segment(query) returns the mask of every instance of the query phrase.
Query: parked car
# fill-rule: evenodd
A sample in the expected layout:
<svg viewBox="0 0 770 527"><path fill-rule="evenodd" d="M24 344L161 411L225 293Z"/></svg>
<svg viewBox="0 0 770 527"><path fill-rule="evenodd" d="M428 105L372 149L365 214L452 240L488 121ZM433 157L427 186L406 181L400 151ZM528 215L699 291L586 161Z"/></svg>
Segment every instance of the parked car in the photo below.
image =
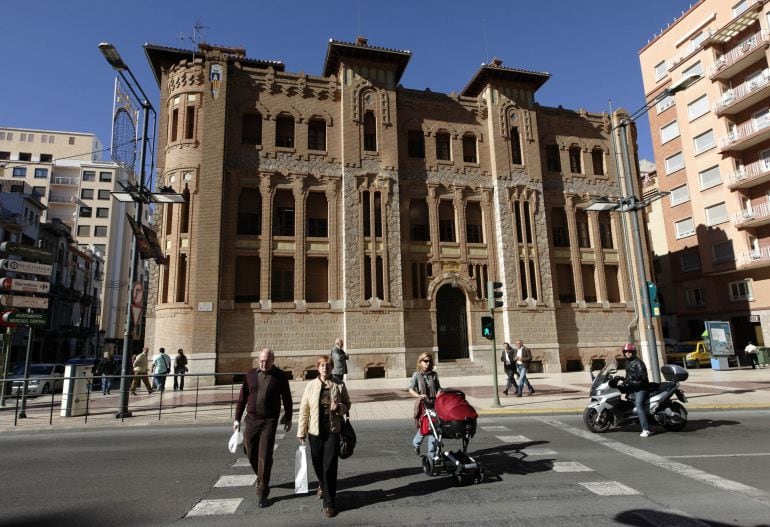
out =
<svg viewBox="0 0 770 527"><path fill-rule="evenodd" d="M29 366L29 381L27 387L27 396L34 396L48 394L52 392L60 392L63 387L63 379L65 368L64 364L44 363L31 363ZM24 383L24 375L25 363L14 363L10 365L8 373L8 379L12 380L10 393L12 396L21 395L21 391Z"/></svg>
<svg viewBox="0 0 770 527"><path fill-rule="evenodd" d="M686 341L680 342L673 347L673 351L667 352L666 357L667 363L680 363L689 368L704 366L709 366L711 358L706 342L702 340L696 341Z"/></svg>

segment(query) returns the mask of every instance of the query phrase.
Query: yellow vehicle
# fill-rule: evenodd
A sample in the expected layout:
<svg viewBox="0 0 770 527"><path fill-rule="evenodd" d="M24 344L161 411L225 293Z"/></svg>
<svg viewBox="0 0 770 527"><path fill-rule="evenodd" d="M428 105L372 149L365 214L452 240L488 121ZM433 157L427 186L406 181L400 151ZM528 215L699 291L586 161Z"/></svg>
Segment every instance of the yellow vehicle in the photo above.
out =
<svg viewBox="0 0 770 527"><path fill-rule="evenodd" d="M698 341L684 341L675 345L672 351L666 354L666 361L670 363L682 362L688 368L697 368L703 366L710 366L711 356L705 341L700 340Z"/></svg>

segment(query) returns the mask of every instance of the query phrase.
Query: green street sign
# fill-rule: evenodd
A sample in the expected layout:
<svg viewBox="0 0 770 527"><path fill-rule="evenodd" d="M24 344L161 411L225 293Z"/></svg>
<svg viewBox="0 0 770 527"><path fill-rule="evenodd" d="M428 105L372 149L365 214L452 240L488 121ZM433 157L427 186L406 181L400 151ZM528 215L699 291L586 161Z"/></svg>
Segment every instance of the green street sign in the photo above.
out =
<svg viewBox="0 0 770 527"><path fill-rule="evenodd" d="M19 256L20 257L32 260L37 260L47 262L51 262L53 258L53 254L46 250L26 245L24 245L14 242L3 242L0 246L0 251Z"/></svg>
<svg viewBox="0 0 770 527"><path fill-rule="evenodd" d="M32 312L34 313L20 312L6 312L2 314L2 321L9 324L36 326L43 326L47 324L47 313L40 313Z"/></svg>

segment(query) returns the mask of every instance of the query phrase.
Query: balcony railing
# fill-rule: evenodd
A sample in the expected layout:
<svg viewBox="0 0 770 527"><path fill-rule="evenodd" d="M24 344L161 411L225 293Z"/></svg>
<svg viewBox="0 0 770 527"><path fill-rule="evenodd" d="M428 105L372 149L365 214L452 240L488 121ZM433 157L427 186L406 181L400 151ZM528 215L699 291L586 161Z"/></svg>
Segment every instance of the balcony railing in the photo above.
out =
<svg viewBox="0 0 770 527"><path fill-rule="evenodd" d="M737 260L739 265L741 266L759 263L770 263L770 247L762 247L762 248L739 254Z"/></svg>
<svg viewBox="0 0 770 527"><path fill-rule="evenodd" d="M770 176L770 159L760 159L760 160L745 166L727 176L728 186L732 187L733 185L748 186L746 184L763 177Z"/></svg>
<svg viewBox="0 0 770 527"><path fill-rule="evenodd" d="M746 122L730 131L727 135L721 139L720 146L724 149L741 142L769 127L770 127L770 114L769 114Z"/></svg>
<svg viewBox="0 0 770 527"><path fill-rule="evenodd" d="M716 59L718 60L708 68L708 76L712 78L718 74L722 70L728 68L742 59L760 46L768 42L770 39L767 31L763 30L745 39L737 45Z"/></svg>
<svg viewBox="0 0 770 527"><path fill-rule="evenodd" d="M77 186L80 182L80 178L66 177L51 177L51 183L57 185L72 185Z"/></svg>
<svg viewBox="0 0 770 527"><path fill-rule="evenodd" d="M49 203L72 204L77 202L76 196L72 195L63 195L51 194L48 200Z"/></svg>
<svg viewBox="0 0 770 527"><path fill-rule="evenodd" d="M770 69L764 69L761 76L743 83L736 87L728 90L714 103L713 107L714 113L720 113L731 106L740 102L750 95L755 93L762 88L770 84Z"/></svg>
<svg viewBox="0 0 770 527"><path fill-rule="evenodd" d="M750 209L744 209L734 214L733 213L732 222L737 227L744 226L747 224L761 220L770 218L770 204L766 201L754 206Z"/></svg>

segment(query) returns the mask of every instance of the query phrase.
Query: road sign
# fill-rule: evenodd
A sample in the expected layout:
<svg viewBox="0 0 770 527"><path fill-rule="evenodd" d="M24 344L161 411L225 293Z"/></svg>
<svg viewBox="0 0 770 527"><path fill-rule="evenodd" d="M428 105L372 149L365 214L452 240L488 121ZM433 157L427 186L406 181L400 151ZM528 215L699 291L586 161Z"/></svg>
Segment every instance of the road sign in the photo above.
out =
<svg viewBox="0 0 770 527"><path fill-rule="evenodd" d="M0 262L0 269L16 272L36 274L39 275L50 276L52 272L52 265L41 264L16 260L2 259Z"/></svg>
<svg viewBox="0 0 770 527"><path fill-rule="evenodd" d="M50 283L43 281L24 280L20 279L5 277L7 278L0 279L0 287L10 290L31 293L40 293L42 294L49 293L50 289Z"/></svg>
<svg viewBox="0 0 770 527"><path fill-rule="evenodd" d="M21 296L13 295L0 295L0 304L10 307L46 309L48 308L48 298L40 297Z"/></svg>
<svg viewBox="0 0 770 527"><path fill-rule="evenodd" d="M47 325L47 313L31 313L23 312L7 311L2 314L2 321L7 324L12 324L36 326Z"/></svg>
<svg viewBox="0 0 770 527"><path fill-rule="evenodd" d="M43 249L20 244L15 242L3 242L0 246L0 251L15 255L32 260L38 260L46 262L51 262L53 258L53 253Z"/></svg>

